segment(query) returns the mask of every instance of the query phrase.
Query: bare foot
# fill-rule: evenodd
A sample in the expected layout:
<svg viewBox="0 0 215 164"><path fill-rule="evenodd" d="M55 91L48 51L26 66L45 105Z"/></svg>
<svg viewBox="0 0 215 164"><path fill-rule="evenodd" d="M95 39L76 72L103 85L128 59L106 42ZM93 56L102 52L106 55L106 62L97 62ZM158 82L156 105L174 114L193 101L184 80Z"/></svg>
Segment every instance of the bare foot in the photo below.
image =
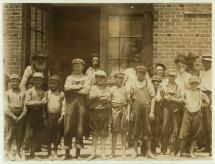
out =
<svg viewBox="0 0 215 164"><path fill-rule="evenodd" d="M106 160L107 158L105 154L102 154L101 157L102 160Z"/></svg>
<svg viewBox="0 0 215 164"><path fill-rule="evenodd" d="M182 157L182 153L180 152L179 151L176 155L176 157Z"/></svg>
<svg viewBox="0 0 215 164"><path fill-rule="evenodd" d="M197 158L195 154L194 153L190 153L191 158L195 158L193 159Z"/></svg>
<svg viewBox="0 0 215 164"><path fill-rule="evenodd" d="M93 154L91 155L86 159L88 160L92 160L96 158L96 156L97 155Z"/></svg>
<svg viewBox="0 0 215 164"><path fill-rule="evenodd" d="M155 159L155 156L150 152L149 151L146 155L148 158Z"/></svg>
<svg viewBox="0 0 215 164"><path fill-rule="evenodd" d="M136 151L134 151L131 157L134 158L136 158L138 155Z"/></svg>

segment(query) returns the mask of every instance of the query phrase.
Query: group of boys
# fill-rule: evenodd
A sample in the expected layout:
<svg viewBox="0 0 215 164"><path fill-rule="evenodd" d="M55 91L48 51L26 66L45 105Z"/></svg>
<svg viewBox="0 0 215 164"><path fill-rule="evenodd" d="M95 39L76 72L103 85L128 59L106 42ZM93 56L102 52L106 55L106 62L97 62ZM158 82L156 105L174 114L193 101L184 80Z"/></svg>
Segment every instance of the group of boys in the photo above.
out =
<svg viewBox="0 0 215 164"><path fill-rule="evenodd" d="M169 149L171 153L181 157L183 152L189 152L192 158L196 158L195 151L197 147L202 148L206 147L211 154L211 80L212 73L211 70L211 55L202 55L202 63L206 70L197 74L192 64L185 66L186 56L179 55L175 60L176 70L167 70L167 77L163 73L159 73L159 69L166 69L163 64L156 65L157 72L150 79L146 67L142 65L135 66L135 79L122 71L118 71L114 73L114 84L111 88L107 86L107 74L99 68L99 57L93 57L92 62L94 67L90 67L87 71L86 75L83 74L85 63L82 59L77 58L72 61L72 73L66 78L64 87L62 87L62 79L57 75L50 75L48 82L49 89L46 92L43 88L45 73L37 70L31 71L27 79L24 73L22 80L27 82L31 77L32 83L32 87L27 87L27 91L23 90L20 84L20 77L14 73L10 77L10 88L5 95L5 116L6 120L5 127L5 133L6 156L12 159L11 146L15 138L17 149L16 158L25 160L27 151L30 151L30 158L38 158L35 154L43 143L47 145L48 155L52 160L58 159L57 151L61 140L63 129L65 155L64 159L70 159L70 149L72 149L72 142L75 137L76 158L81 160L81 150L84 146L83 137L89 134L92 135L92 139L93 149L92 154L86 159L91 160L97 158L96 154L98 139L101 138L101 159L107 159L105 149L106 139L109 134L109 125L111 125L112 141L112 149L111 158L115 158L117 134L121 134L122 148L122 157L125 158L127 145L133 147L132 158L138 157L138 147L141 142L141 153L150 158L155 158L155 153L159 153L166 154ZM189 73L185 68L191 68ZM207 142L202 142L203 137ZM54 152L52 152L52 143Z"/></svg>

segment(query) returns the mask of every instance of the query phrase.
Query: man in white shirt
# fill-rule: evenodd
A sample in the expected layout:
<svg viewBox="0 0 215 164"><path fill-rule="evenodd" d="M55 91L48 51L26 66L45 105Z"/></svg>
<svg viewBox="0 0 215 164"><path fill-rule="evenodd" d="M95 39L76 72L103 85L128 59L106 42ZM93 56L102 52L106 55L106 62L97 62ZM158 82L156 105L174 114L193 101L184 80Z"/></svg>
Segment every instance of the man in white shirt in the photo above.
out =
<svg viewBox="0 0 215 164"><path fill-rule="evenodd" d="M205 69L204 71L200 71L200 90L206 94L210 99L211 102L212 86L212 69L211 64L212 58L211 54L205 54L203 55L202 56L202 65L203 65ZM211 143L212 137L211 139L212 125L211 127L212 121L211 123L212 116L211 111L211 107L206 106L202 108L203 122L203 127L204 133L203 131L205 142L206 140L206 146L211 156Z"/></svg>

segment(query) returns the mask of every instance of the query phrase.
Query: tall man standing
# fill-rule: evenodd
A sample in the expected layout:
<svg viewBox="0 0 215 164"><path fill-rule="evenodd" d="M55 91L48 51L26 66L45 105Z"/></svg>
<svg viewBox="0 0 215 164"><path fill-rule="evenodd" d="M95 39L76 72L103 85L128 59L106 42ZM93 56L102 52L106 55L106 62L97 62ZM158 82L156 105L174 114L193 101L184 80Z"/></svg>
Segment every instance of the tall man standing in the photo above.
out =
<svg viewBox="0 0 215 164"><path fill-rule="evenodd" d="M212 70L211 63L212 59L211 54L205 54L203 55L202 56L202 63L205 70L200 72L200 90L206 94L209 98L211 102L212 98L212 96L211 98L212 92ZM203 120L203 126L205 131L204 132L206 139L207 148L208 148L210 154L211 156L211 142L212 138L211 137L212 128L211 124L212 124L211 118L212 116L211 111L211 107L206 106L202 108Z"/></svg>

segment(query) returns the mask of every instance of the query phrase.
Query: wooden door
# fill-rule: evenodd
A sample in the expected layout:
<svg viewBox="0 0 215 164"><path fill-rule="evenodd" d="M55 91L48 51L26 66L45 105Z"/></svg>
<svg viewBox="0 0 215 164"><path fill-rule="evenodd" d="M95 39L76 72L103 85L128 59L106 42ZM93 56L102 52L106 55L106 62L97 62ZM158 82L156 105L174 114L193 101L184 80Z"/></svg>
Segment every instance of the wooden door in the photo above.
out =
<svg viewBox="0 0 215 164"><path fill-rule="evenodd" d="M113 75L115 71L120 70L124 70L132 65L136 62L142 61L142 63L148 67L151 67L152 63L152 13L150 9L146 11L146 6L121 6L117 5L112 7L108 6L103 7L101 20L102 19L101 25L102 31L101 30L102 35L101 42L101 58L103 59L101 64L108 74L109 78Z"/></svg>

